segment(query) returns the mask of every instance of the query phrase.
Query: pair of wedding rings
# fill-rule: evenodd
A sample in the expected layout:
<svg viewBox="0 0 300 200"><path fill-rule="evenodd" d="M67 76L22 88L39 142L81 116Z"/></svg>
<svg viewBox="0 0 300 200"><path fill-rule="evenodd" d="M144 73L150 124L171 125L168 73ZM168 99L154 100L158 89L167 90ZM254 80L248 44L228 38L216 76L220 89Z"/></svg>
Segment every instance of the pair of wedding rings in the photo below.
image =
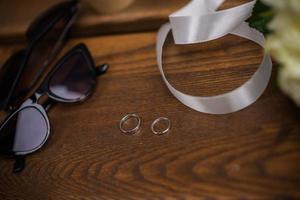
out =
<svg viewBox="0 0 300 200"><path fill-rule="evenodd" d="M119 124L119 127L120 131L126 134L134 134L138 132L140 132L139 131L141 127L141 118L136 114L126 114L121 120ZM164 117L159 117L153 121L150 127L153 134L157 135L161 135L165 134L169 132L171 128L171 122L168 118ZM136 121L135 124L136 125L132 128L126 128L124 124L130 120L132 120ZM165 123L166 125L166 127L162 130L160 130L156 127L161 123Z"/></svg>

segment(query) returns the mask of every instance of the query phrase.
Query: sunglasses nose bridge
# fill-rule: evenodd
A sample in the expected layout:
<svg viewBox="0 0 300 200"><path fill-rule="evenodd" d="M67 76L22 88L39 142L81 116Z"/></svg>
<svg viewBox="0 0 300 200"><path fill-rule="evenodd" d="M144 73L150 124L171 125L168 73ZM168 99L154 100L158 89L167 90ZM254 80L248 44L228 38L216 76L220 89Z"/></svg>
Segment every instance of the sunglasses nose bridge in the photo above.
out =
<svg viewBox="0 0 300 200"><path fill-rule="evenodd" d="M38 91L36 92L22 104L21 105L20 107L24 107L35 103L38 103L41 98L41 97L45 94L39 91Z"/></svg>
<svg viewBox="0 0 300 200"><path fill-rule="evenodd" d="M38 91L38 92L35 93L35 97L38 101L40 98L43 94L42 93Z"/></svg>

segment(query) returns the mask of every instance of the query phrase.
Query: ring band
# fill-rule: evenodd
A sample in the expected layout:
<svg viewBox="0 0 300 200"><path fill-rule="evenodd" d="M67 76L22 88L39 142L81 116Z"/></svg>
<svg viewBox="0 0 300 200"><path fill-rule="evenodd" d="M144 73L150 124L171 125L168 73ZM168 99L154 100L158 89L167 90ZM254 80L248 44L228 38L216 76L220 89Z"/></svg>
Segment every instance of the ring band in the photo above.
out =
<svg viewBox="0 0 300 200"><path fill-rule="evenodd" d="M161 118L157 118L156 121L155 119L151 125L151 130L154 134L159 135L165 134L166 133L170 131L171 127L171 123L170 119L169 119L165 117L159 117ZM167 126L165 130L159 131L155 130L155 125L160 122L162 121L166 121L168 125Z"/></svg>
<svg viewBox="0 0 300 200"><path fill-rule="evenodd" d="M134 134L138 132L140 128L141 122L141 121L140 117L136 114L128 114L124 116L121 120L119 126L120 131L126 134ZM128 120L132 118L137 119L137 125L132 129L127 130L123 128L124 123Z"/></svg>

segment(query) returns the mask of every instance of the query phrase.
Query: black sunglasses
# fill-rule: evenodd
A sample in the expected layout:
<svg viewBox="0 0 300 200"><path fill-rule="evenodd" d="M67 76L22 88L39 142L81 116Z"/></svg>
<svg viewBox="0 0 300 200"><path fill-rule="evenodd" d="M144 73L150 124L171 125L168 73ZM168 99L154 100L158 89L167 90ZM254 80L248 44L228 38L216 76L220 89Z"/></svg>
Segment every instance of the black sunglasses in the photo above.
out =
<svg viewBox="0 0 300 200"><path fill-rule="evenodd" d="M26 98L31 95L30 93L41 79L41 75L47 72L50 63L58 53L66 40L71 27L75 20L80 7L78 1L69 1L58 4L48 10L34 21L27 30L26 36L28 45L25 49L19 51L12 55L0 69L0 108L7 110L8 109L13 110L19 107Z"/></svg>
<svg viewBox="0 0 300 200"><path fill-rule="evenodd" d="M86 99L91 93L96 83L96 77L106 72L108 68L108 65L104 64L99 67L95 67L91 56L88 50L84 44L79 44L69 51L55 66L46 78L43 83L35 93L20 106L17 110L7 117L7 118L0 127L0 153L3 155L14 155L16 159L14 167L14 172L18 172L23 170L25 166L25 160L24 156L34 152L41 148L46 141L50 133L50 123L46 111L56 102L71 103L80 102ZM43 95L49 97L42 105L39 101Z"/></svg>

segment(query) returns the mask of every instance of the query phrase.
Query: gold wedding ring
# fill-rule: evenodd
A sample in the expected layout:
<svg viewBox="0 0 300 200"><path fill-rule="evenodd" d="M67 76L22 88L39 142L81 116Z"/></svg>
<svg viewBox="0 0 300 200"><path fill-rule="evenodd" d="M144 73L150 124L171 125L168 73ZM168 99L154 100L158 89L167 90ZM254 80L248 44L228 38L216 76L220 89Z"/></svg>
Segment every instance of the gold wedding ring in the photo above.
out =
<svg viewBox="0 0 300 200"><path fill-rule="evenodd" d="M133 134L137 133L140 129L141 124L141 120L140 117L136 114L128 114L124 116L121 120L119 126L120 131L126 134ZM136 119L137 121L137 123L135 127L131 129L128 129L124 128L124 124L129 120L131 119Z"/></svg>
<svg viewBox="0 0 300 200"><path fill-rule="evenodd" d="M151 130L154 134L158 135L162 135L170 131L171 127L171 123L170 119L169 119L165 117L159 117L161 118L157 118L156 121L155 119L151 125ZM163 130L160 130L162 131L156 129L155 126L160 123L163 123L161 122L165 122L167 123L167 127Z"/></svg>

